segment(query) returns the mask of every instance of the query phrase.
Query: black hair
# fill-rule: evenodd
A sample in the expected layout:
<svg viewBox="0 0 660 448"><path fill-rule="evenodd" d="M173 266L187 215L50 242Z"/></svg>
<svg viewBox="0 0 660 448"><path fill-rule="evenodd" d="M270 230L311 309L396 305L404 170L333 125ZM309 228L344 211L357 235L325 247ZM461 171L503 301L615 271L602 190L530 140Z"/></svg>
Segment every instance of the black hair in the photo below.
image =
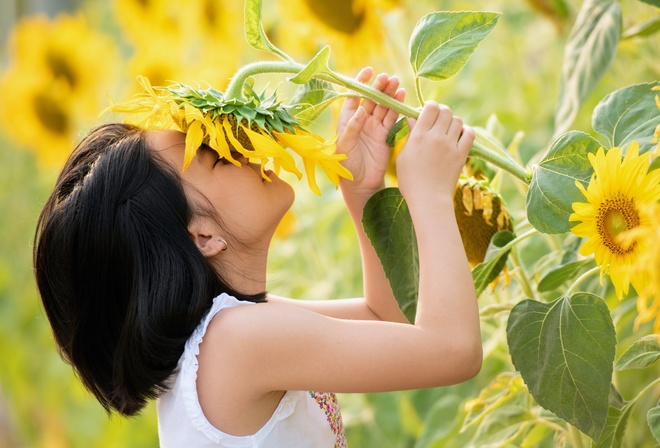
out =
<svg viewBox="0 0 660 448"><path fill-rule="evenodd" d="M211 306L213 298L224 291L243 301L265 302L265 293L247 295L233 289L225 282L199 250L187 229L195 214L194 206L187 199L179 175L149 149L144 129L125 124L106 124L93 129L79 144L68 159L38 220L35 238L33 260L37 286L58 347L63 358L72 365L86 387L110 414L113 410L127 416L136 415L150 399L167 389L167 378L174 372L187 340Z"/></svg>

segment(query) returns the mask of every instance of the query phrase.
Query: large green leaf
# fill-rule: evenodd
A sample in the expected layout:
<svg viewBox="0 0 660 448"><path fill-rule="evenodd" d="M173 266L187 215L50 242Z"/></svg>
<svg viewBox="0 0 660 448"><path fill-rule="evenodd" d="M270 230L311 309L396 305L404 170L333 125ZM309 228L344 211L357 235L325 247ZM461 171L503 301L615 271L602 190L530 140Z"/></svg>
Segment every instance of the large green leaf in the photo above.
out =
<svg viewBox="0 0 660 448"><path fill-rule="evenodd" d="M515 235L509 230L501 230L492 237L483 262L476 266L472 271L473 278L477 295L478 297L485 289L500 273L505 266L510 249L502 249L509 243L515 239Z"/></svg>
<svg viewBox="0 0 660 448"><path fill-rule="evenodd" d="M500 14L492 12L448 12L444 11L431 13L423 17L417 24L412 33L409 46L411 65L416 76L434 80L444 80L456 74L465 64L478 45L495 26Z"/></svg>
<svg viewBox="0 0 660 448"><path fill-rule="evenodd" d="M589 293L579 293L569 297L562 297L551 303L544 303L533 300L525 300L517 304L511 312L507 326L507 337L513 364L520 372L532 395L540 405L576 427L596 441L606 423L616 341L614 326L609 310L603 300Z"/></svg>
<svg viewBox="0 0 660 448"><path fill-rule="evenodd" d="M411 217L406 203L398 188L387 188L380 191L370 198L364 209L362 223L365 231L378 255L399 306L410 322L414 322L418 297L419 265L417 242Z"/></svg>
<svg viewBox="0 0 660 448"><path fill-rule="evenodd" d="M262 25L262 0L245 0L244 9L244 30L247 41L253 47L257 49L273 53L278 55L284 59L290 60L291 58L278 48L273 45L269 40L266 35Z"/></svg>
<svg viewBox="0 0 660 448"><path fill-rule="evenodd" d="M654 437L655 437L656 441L660 442L660 401L657 406L649 410L647 414L647 418L648 424Z"/></svg>
<svg viewBox="0 0 660 448"><path fill-rule="evenodd" d="M635 139L640 144L640 152L646 152L656 145L649 143L653 137L656 126L660 124L660 114L655 102L655 93L651 89L660 83L654 82L633 85L620 89L607 95L597 106L594 110L592 118L592 123L594 130L608 138L611 147L617 146L621 147L629 145Z"/></svg>
<svg viewBox="0 0 660 448"><path fill-rule="evenodd" d="M346 96L346 94L341 94L337 92L329 82L313 78L306 83L300 86L294 97L291 101L292 108L292 112L295 117L297 122L304 126L312 122L335 100Z"/></svg>
<svg viewBox="0 0 660 448"><path fill-rule="evenodd" d="M658 7L660 7L660 0L641 0L642 2Z"/></svg>
<svg viewBox="0 0 660 448"><path fill-rule="evenodd" d="M594 171L588 159L588 154L596 152L601 146L599 142L587 134L579 131L571 131L557 138L553 143L544 159L534 167L533 177L527 196L526 203L528 219L537 230L544 233L560 233L567 232L572 226L568 219L572 211L572 202L585 202L584 197L575 185L576 179L586 185Z"/></svg>
<svg viewBox="0 0 660 448"><path fill-rule="evenodd" d="M640 369L645 368L653 364L660 359L660 335L654 334L643 336L628 347L617 361L614 368L618 371L632 369Z"/></svg>
<svg viewBox="0 0 660 448"><path fill-rule="evenodd" d="M618 44L621 22L621 8L617 0L585 0L583 3L566 45L562 67L561 88L555 118L555 135L561 134L569 129L575 118L582 102L604 75L615 55Z"/></svg>

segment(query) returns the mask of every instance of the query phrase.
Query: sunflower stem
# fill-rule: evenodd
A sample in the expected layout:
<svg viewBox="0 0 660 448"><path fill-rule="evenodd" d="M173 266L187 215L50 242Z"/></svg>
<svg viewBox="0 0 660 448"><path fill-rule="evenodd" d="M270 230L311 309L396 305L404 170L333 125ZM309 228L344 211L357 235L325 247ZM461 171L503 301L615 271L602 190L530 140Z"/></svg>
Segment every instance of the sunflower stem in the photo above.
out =
<svg viewBox="0 0 660 448"><path fill-rule="evenodd" d="M420 77L415 77L415 90L417 98L421 106L422 105L426 102L425 101L421 90Z"/></svg>
<svg viewBox="0 0 660 448"><path fill-rule="evenodd" d="M354 79L329 70L316 72L313 76L319 79L343 86L360 94L364 97L394 110L407 117L417 119L421 111L392 98L384 93ZM304 65L291 61L261 61L245 65L236 72L225 92L225 98L229 100L234 99L243 100L243 85L247 78L258 74L279 73L287 73L296 74L305 69ZM531 173L519 165L508 155L504 156L497 151L490 148L480 141L476 139L469 155L481 159L506 171L526 184L531 182Z"/></svg>
<svg viewBox="0 0 660 448"><path fill-rule="evenodd" d="M525 270L520 260L518 251L516 246L514 246L511 251L512 262L515 266L516 279L519 283L525 295L529 298L537 299L536 293L531 286L529 279Z"/></svg>
<svg viewBox="0 0 660 448"><path fill-rule="evenodd" d="M565 296L570 297L580 283L584 280L600 270L600 266L597 266L587 271L575 280L573 284L567 290Z"/></svg>

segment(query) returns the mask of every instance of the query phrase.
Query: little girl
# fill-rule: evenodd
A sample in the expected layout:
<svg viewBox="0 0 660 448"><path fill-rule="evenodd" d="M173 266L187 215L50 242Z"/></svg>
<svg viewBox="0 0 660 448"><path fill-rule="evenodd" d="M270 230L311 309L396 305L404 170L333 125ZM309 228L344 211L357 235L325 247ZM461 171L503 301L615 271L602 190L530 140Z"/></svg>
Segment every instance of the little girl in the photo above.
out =
<svg viewBox="0 0 660 448"><path fill-rule="evenodd" d="M418 120L410 120L411 135L397 160L398 185L409 207L418 241L420 267L418 309L414 325L409 325L398 307L379 261L361 226L362 210L368 199L382 187L390 150L385 139L398 114L373 102L347 98L339 119L337 148L355 179L341 181L340 188L358 234L363 264L364 298L322 301L289 300L265 292L268 249L276 227L293 202L293 190L273 173L267 172L272 182L264 182L259 167L241 158L241 167L226 162L207 146L202 144L187 169L183 170L185 134L169 130L145 130L126 124L106 124L91 131L71 154L39 219L35 241L34 262L38 287L60 351L105 409L128 416L137 414L149 399L157 398L160 443L164 447L344 447L346 443L335 392L373 392L441 386L463 382L480 370L482 355L477 302L470 272L454 216L452 194L475 133L446 107L430 102L425 105ZM380 74L372 86L401 101L405 95L397 78ZM368 67L357 76L364 84L373 77Z"/></svg>

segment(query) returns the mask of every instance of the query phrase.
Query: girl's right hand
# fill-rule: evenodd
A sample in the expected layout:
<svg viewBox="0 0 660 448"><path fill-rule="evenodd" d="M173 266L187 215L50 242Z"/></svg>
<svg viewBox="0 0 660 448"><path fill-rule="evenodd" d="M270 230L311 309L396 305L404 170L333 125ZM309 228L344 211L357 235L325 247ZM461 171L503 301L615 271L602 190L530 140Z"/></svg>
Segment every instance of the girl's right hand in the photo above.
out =
<svg viewBox="0 0 660 448"><path fill-rule="evenodd" d="M454 115L448 107L429 100L425 105L417 121L409 118L410 133L406 144L397 159L396 164L399 189L410 206L417 202L423 203L428 200L445 196L451 200L459 176L475 137L474 130L468 126L464 126L463 121Z"/></svg>

